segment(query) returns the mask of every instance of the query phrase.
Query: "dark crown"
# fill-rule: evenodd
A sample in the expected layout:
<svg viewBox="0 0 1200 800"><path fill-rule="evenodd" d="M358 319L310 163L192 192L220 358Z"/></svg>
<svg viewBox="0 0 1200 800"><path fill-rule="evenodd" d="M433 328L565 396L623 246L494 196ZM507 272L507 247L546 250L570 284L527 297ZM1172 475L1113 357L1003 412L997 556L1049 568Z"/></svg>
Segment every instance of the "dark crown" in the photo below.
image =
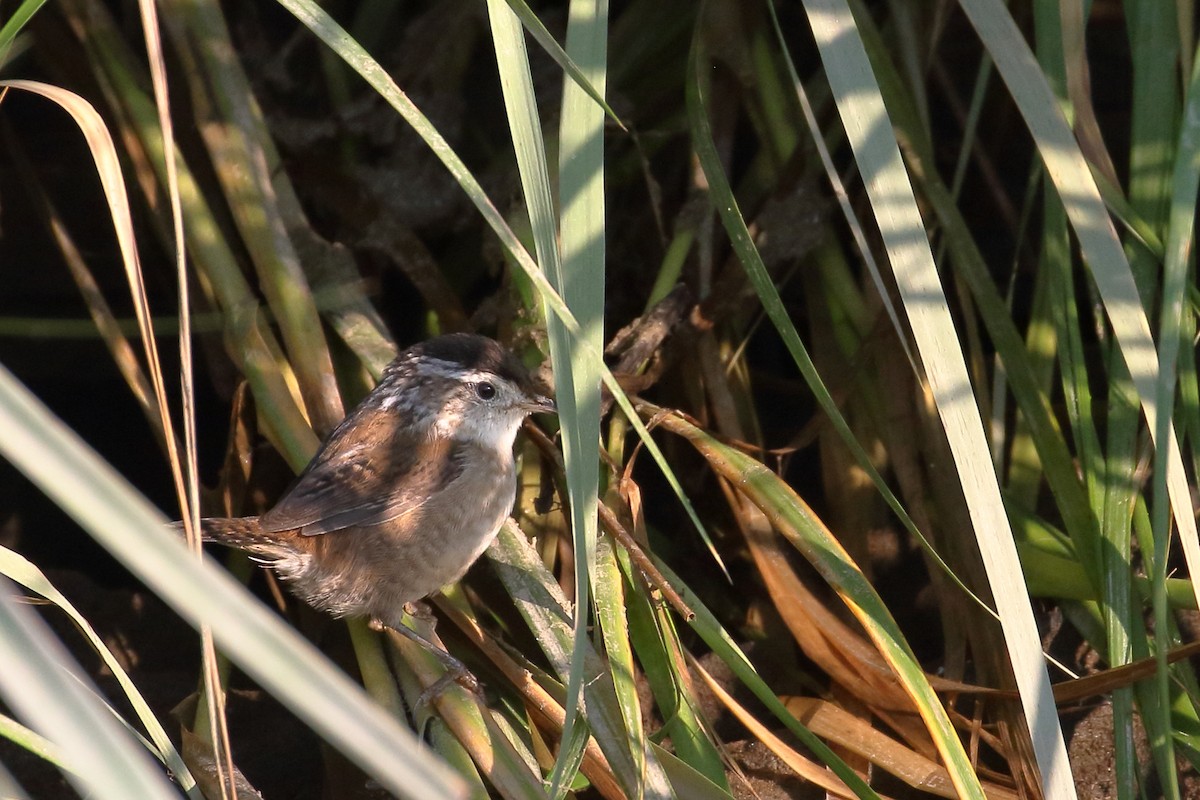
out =
<svg viewBox="0 0 1200 800"><path fill-rule="evenodd" d="M435 337L412 346L403 352L385 370L384 381L390 377L410 374L415 362L423 358L435 359L460 366L464 370L490 372L503 379L510 381L527 392L535 391L529 372L515 355L492 339L480 335L465 333L455 333Z"/></svg>

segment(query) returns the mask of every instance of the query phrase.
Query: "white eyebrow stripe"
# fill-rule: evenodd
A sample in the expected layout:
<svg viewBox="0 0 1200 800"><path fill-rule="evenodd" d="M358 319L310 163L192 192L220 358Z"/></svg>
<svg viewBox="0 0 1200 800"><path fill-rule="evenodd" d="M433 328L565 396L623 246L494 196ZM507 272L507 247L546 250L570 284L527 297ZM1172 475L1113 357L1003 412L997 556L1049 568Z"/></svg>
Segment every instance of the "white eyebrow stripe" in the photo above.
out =
<svg viewBox="0 0 1200 800"><path fill-rule="evenodd" d="M426 357L417 362L417 369L420 374L446 378L451 378L465 382L493 381L499 377L491 371L479 370L466 370L461 363L439 359Z"/></svg>

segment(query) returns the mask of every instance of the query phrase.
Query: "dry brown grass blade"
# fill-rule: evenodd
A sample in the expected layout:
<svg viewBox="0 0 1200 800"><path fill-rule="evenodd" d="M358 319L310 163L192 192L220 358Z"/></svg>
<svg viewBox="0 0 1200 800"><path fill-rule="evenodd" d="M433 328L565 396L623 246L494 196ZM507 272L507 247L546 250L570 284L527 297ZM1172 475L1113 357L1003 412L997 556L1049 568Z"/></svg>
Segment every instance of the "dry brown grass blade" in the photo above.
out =
<svg viewBox="0 0 1200 800"><path fill-rule="evenodd" d="M870 705L901 711L913 710L912 703L897 684L890 670L871 646L828 610L804 584L788 561L788 555L763 513L739 498L723 483L730 498L730 506L743 533L756 565L776 608L801 649L831 677Z"/></svg>
<svg viewBox="0 0 1200 800"><path fill-rule="evenodd" d="M791 697L784 700L786 706L804 724L816 734L865 757L874 765L895 776L913 788L943 797L954 798L956 794L945 769L936 762L912 750L871 726L868 722L848 713L834 704L815 698ZM1018 794L1008 788L993 785L983 787L991 800L1017 800Z"/></svg>
<svg viewBox="0 0 1200 800"><path fill-rule="evenodd" d="M1107 669L1093 674L1056 684L1052 687L1057 704L1064 704L1092 697L1105 695L1118 688L1130 686L1155 674L1158 660L1152 656L1115 668ZM990 688L934 677L930 677L931 684L940 692L996 697L1011 700L1018 699L1015 691ZM1200 654L1200 641L1171 649L1166 656L1167 663L1173 663Z"/></svg>
<svg viewBox="0 0 1200 800"><path fill-rule="evenodd" d="M165 431L153 398L153 390L133 347L122 331L118 321L59 214L47 195L37 175L29 167L18 139L14 136L5 135L5 140L25 186L39 205L66 265L80 291L89 312L116 365L162 448L166 453Z"/></svg>
<svg viewBox="0 0 1200 800"><path fill-rule="evenodd" d="M690 666L698 673L709 689L747 729L801 778L818 786L834 797L854 798L853 792L826 767L800 754L775 735L727 692L713 678L694 658L689 657Z"/></svg>
<svg viewBox="0 0 1200 800"><path fill-rule="evenodd" d="M871 708L872 712L888 723L915 750L931 757L936 751L927 730L908 698L869 641L830 611L808 588L791 567L781 541L764 521L754 522L758 509L731 497L731 504L773 603L804 653L815 662L835 681Z"/></svg>

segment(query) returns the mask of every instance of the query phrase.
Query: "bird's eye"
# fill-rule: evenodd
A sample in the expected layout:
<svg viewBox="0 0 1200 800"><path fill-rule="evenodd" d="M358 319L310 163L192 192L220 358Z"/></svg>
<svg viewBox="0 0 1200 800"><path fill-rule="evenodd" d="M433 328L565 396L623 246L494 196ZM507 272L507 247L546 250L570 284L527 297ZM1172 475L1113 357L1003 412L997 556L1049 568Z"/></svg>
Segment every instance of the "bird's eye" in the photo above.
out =
<svg viewBox="0 0 1200 800"><path fill-rule="evenodd" d="M496 395L497 391L494 385L488 382L480 382L475 384L475 392L479 398L486 401L493 399Z"/></svg>

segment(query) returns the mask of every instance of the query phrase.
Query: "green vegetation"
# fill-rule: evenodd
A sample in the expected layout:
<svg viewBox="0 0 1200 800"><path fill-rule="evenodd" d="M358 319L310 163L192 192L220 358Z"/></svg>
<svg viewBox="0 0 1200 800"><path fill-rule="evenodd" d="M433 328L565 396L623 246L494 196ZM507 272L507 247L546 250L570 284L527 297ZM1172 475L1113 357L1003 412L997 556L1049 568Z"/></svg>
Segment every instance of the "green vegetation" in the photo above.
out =
<svg viewBox="0 0 1200 800"><path fill-rule="evenodd" d="M807 0L795 4L576 0L530 7L521 0L242 4L166 0L124 20L98 0L0 4L1 163L20 173L25 203L53 232L55 246L95 325L155 435L184 515L254 513L251 461L262 439L296 472L403 343L442 331L476 329L510 343L530 365L551 362L561 419L525 428L519 504L479 570L437 599L438 633L486 684L486 700L458 686L409 713L444 667L409 641L350 623L355 681L229 577L168 534L162 513L1 367L0 452L202 636L202 687L187 715L165 720L79 609L22 553L0 548L0 573L73 620L128 699L106 700L14 592L0 592L0 734L59 768L80 794L98 797L222 797L251 788L230 751L224 700L232 663L387 791L407 797L727 798L799 780L834 796L1075 797L1063 725L1101 698L1112 706L1113 797L1182 796L1181 776L1200 767L1200 688L1184 647L1200 560L1192 493L1200 460L1193 239L1200 161L1200 99L1189 1ZM18 94L66 109L100 174L104 195L66 198L47 188L21 143L39 134L8 114ZM219 487L200 496L192 366L194 340L244 384L201 435L232 429ZM112 218L130 299L96 276L58 207L69 201ZM1 307L0 368L6 342L79 337L82 324ZM730 740L765 746L783 766L763 777ZM157 351L179 341L183 405ZM1070 674L1073 641L1097 674ZM330 780L325 796L352 798L361 787ZM0 793L24 794L0 767Z"/></svg>

